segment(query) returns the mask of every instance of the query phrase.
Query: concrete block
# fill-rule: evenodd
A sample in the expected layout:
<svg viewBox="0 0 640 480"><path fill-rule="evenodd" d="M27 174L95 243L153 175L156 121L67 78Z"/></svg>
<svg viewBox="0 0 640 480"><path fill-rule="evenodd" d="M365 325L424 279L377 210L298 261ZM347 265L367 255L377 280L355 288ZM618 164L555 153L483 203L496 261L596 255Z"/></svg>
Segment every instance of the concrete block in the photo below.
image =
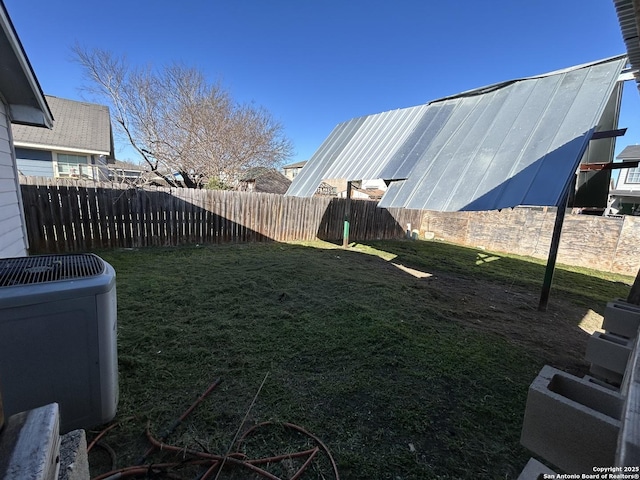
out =
<svg viewBox="0 0 640 480"><path fill-rule="evenodd" d="M588 340L585 357L588 362L616 373L623 375L626 369L628 359L632 350L634 341L628 338L623 337L610 333L594 332Z"/></svg>
<svg viewBox="0 0 640 480"><path fill-rule="evenodd" d="M617 300L607 303L605 310L602 328L607 332L629 338L636 338L640 325L640 306L632 304L620 300Z"/></svg>
<svg viewBox="0 0 640 480"><path fill-rule="evenodd" d="M522 445L562 470L572 473L592 473L593 465L613 465L621 422L620 418L624 399L622 395L588 381L545 365L530 386L526 406L521 436Z"/></svg>
<svg viewBox="0 0 640 480"><path fill-rule="evenodd" d="M625 305L626 307L638 309L636 310L640 311L640 305L635 304L627 302L628 301L624 298L615 298L613 301L613 302Z"/></svg>
<svg viewBox="0 0 640 480"><path fill-rule="evenodd" d="M590 372L592 376L601 381L614 387L619 390L622 384L623 380L623 375L620 374L594 364L590 365Z"/></svg>
<svg viewBox="0 0 640 480"><path fill-rule="evenodd" d="M69 432L61 437L60 454L60 470L58 480L89 480L90 476L87 450L86 435L84 430L80 429Z"/></svg>
<svg viewBox="0 0 640 480"><path fill-rule="evenodd" d="M26 479L33 480L56 480L59 472L59 448L60 444L59 427L59 408L57 403L53 403L24 412L17 413L9 417L0 435L0 480L9 480Z"/></svg>
<svg viewBox="0 0 640 480"><path fill-rule="evenodd" d="M616 385L595 377L588 375L583 376L583 380L596 384L600 386L608 389L612 391L618 392L620 391L619 386L619 382L616 387Z"/></svg>
<svg viewBox="0 0 640 480"><path fill-rule="evenodd" d="M552 478L555 478L556 473L545 465L531 457L518 477L517 480L537 480L545 474L555 476Z"/></svg>

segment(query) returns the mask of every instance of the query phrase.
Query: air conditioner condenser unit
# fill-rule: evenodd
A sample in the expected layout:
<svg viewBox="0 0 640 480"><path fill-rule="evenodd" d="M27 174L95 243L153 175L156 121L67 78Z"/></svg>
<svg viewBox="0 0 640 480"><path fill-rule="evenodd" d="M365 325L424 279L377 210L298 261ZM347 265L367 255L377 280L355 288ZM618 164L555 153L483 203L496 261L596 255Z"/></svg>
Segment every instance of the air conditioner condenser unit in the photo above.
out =
<svg viewBox="0 0 640 480"><path fill-rule="evenodd" d="M75 254L71 255L43 255L27 257L0 259L0 383L5 417L54 402L60 406L60 428L62 433L78 428L88 428L108 422L115 416L118 399L117 335L117 307L115 273L113 267L94 254Z"/></svg>

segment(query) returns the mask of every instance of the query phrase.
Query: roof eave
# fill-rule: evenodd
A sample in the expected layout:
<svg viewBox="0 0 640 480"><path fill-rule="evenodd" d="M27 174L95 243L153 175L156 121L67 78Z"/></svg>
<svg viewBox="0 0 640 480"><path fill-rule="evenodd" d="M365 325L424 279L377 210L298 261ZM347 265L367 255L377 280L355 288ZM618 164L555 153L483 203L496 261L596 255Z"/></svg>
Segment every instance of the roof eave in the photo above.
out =
<svg viewBox="0 0 640 480"><path fill-rule="evenodd" d="M639 30L640 13L637 0L614 0L619 25L623 41L624 41L637 86L640 90L640 45Z"/></svg>
<svg viewBox="0 0 640 480"><path fill-rule="evenodd" d="M0 92L9 109L10 120L15 123L53 128L53 117L36 76L20 41L3 2L0 0L0 50L6 60L10 56L14 57L5 63L9 67L4 69L0 83Z"/></svg>
<svg viewBox="0 0 640 480"><path fill-rule="evenodd" d="M55 151L77 153L91 155L102 155L108 158L112 158L112 152L108 150L104 150L81 148L66 146L62 145L46 144L19 141L14 139L14 146L21 148L28 148L40 150Z"/></svg>

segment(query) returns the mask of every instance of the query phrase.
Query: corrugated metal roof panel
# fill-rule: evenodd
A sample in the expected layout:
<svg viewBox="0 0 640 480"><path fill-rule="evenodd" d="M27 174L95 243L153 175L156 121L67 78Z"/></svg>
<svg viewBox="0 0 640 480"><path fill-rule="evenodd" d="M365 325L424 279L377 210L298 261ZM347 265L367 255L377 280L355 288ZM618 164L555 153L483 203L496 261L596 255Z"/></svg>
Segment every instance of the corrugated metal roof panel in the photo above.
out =
<svg viewBox="0 0 640 480"><path fill-rule="evenodd" d="M325 173L331 166L340 153L348 143L367 117L360 117L340 124L336 126L329 136L311 158L300 172L294 179L286 194L291 196L308 197L313 195L323 179L328 179Z"/></svg>
<svg viewBox="0 0 640 480"><path fill-rule="evenodd" d="M616 10L623 40L625 44L629 59L629 61L636 72L634 74L638 87L640 88L640 36L638 30L638 19L639 13L636 12L636 8L633 0L614 0Z"/></svg>
<svg viewBox="0 0 640 480"><path fill-rule="evenodd" d="M359 130L342 152L333 165L326 173L327 178L368 179L378 178L382 170L387 164L393 154L415 128L417 122L427 106L421 106L386 112L368 116Z"/></svg>
<svg viewBox="0 0 640 480"><path fill-rule="evenodd" d="M445 124L453 111L455 102L444 102L441 104L435 105L431 105L426 108L414 130L406 137L404 142L394 153L385 167L380 173L380 178L391 179L402 178L406 178L419 160L424 152L426 151Z"/></svg>
<svg viewBox="0 0 640 480"><path fill-rule="evenodd" d="M626 62L626 57L621 56L535 77L512 81L472 91L425 105L363 117L349 138L343 140L330 158L324 153L317 154L309 161L315 169L300 173L286 194L301 195L295 181L316 186L325 178L405 180L392 183L379 206L453 211L458 210L489 210L524 205L557 205L577 166L612 94L619 74ZM324 152L333 149L328 138L318 152ZM344 124L340 124L329 138L335 137Z"/></svg>

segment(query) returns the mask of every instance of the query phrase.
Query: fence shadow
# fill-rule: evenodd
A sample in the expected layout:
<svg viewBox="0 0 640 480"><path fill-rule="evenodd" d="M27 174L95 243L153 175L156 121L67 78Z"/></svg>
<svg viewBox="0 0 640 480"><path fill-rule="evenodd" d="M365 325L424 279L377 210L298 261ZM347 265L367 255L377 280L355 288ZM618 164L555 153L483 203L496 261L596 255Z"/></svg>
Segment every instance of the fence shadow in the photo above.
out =
<svg viewBox="0 0 640 480"><path fill-rule="evenodd" d="M404 238L408 229L419 228L423 213L422 211L397 208L390 209L378 207L376 202L364 200L351 200L351 209L349 221L349 238L354 241L392 239ZM345 209L347 200L334 198L330 201L319 224L316 235L321 240L332 242L341 242L344 234Z"/></svg>
<svg viewBox="0 0 640 480"><path fill-rule="evenodd" d="M221 195L222 201L210 203L204 198L185 198L175 191L170 192L158 190L93 188L60 186L55 188L22 184L22 193L31 253L58 253L107 248L133 248L151 246L172 246L201 243L256 242L272 240L277 233L266 234L250 227L250 222L238 222L233 218L245 212L237 211L225 201L225 194Z"/></svg>
<svg viewBox="0 0 640 480"><path fill-rule="evenodd" d="M345 199L285 197L281 195L244 192L157 188L108 188L104 186L54 185L24 185L21 188L31 253L59 253L85 251L108 248L134 248L152 246L175 246L189 244L231 243L277 241L312 241L318 238L329 241L342 241ZM378 208L373 201L351 201L351 237L358 240L396 238L402 238L407 223L419 224L421 212L398 209L394 211Z"/></svg>

